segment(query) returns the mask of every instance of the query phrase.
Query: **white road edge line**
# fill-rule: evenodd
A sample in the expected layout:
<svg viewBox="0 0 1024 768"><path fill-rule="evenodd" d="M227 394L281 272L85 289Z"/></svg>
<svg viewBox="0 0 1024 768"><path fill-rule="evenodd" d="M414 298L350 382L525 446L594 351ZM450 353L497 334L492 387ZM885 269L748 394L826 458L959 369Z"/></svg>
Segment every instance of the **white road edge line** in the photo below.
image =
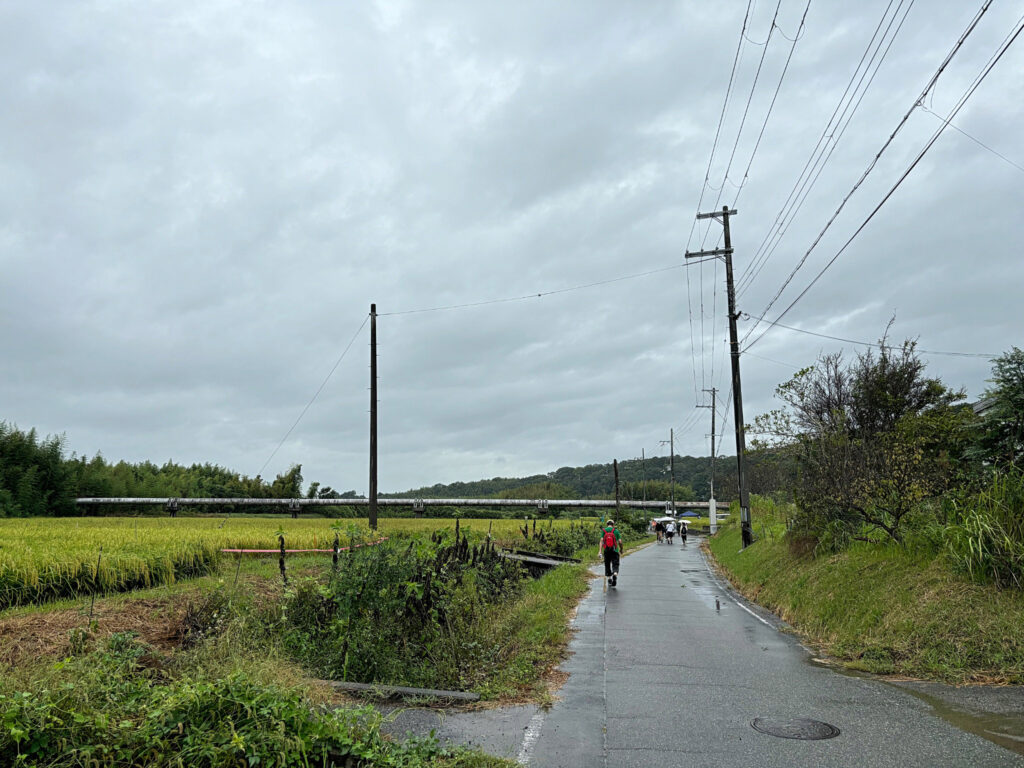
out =
<svg viewBox="0 0 1024 768"><path fill-rule="evenodd" d="M756 619L770 628L777 629L774 625L741 603L733 595L731 590L725 587L711 568L706 555L702 551L701 555L709 575L712 579L732 602L752 616Z"/></svg>
<svg viewBox="0 0 1024 768"><path fill-rule="evenodd" d="M516 761L521 765L528 765L530 758L530 753L540 734L545 713L543 710L539 710L531 719L526 727L521 747L517 756Z"/></svg>

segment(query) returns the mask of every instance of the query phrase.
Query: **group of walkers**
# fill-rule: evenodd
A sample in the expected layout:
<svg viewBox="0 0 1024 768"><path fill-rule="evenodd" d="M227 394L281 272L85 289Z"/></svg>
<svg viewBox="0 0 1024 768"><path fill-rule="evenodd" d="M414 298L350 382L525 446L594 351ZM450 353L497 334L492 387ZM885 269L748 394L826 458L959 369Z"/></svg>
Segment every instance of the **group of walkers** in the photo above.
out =
<svg viewBox="0 0 1024 768"><path fill-rule="evenodd" d="M653 522L653 529L656 535L658 543L666 542L669 544L673 544L673 539L677 532L677 527L675 521L670 520L666 521L658 520ZM687 538L687 531L685 523L679 522L678 531L681 541L685 542Z"/></svg>

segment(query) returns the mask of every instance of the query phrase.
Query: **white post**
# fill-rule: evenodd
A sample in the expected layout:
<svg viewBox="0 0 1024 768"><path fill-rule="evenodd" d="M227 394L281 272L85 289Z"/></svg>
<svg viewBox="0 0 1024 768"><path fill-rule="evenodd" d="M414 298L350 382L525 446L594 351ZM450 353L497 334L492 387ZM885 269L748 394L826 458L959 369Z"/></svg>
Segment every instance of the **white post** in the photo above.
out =
<svg viewBox="0 0 1024 768"><path fill-rule="evenodd" d="M715 498L711 498L709 502L709 512L710 532L713 536L717 531L717 510Z"/></svg>

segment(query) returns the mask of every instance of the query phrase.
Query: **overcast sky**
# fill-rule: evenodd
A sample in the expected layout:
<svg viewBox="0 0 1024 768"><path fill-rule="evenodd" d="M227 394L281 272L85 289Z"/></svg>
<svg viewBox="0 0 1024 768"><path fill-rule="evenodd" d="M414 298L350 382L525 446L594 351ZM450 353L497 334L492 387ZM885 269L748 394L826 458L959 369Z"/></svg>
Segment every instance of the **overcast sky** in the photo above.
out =
<svg viewBox="0 0 1024 768"><path fill-rule="evenodd" d="M705 177L748 2L313 2L12 0L0 7L0 420L67 436L68 450L115 459L215 463L267 478L301 462L307 481L367 492L368 325L280 450L267 461L377 302L380 371L380 486L383 491L658 454L675 426L679 454L708 455L709 411L694 409L706 386L729 390L723 266L710 262L682 268L684 251L715 246L721 228L691 231L696 209L737 201L731 226L737 277L745 274L848 85L889 3L813 0L769 120L765 119L807 0L778 0L754 2L707 186ZM914 337L927 350L998 354L1022 342L1022 171L949 128L884 207L782 323L855 340L876 341L893 315L892 340ZM739 298L739 310L758 317L923 88L982 3L959 0L920 0L886 29L899 32L815 184L771 257ZM918 108L767 316L773 319L806 286L883 197L941 122ZM1024 166L1024 41L1018 40L952 122L1017 165ZM822 353L857 347L775 327L741 359L746 418L774 407L773 387ZM997 0L924 102L936 114L949 112L1024 11L1021 1ZM991 370L986 359L926 354L928 371L977 398ZM390 314L554 291L655 270L655 274L527 300L424 313ZM742 117L763 51L764 57L745 122Z"/></svg>

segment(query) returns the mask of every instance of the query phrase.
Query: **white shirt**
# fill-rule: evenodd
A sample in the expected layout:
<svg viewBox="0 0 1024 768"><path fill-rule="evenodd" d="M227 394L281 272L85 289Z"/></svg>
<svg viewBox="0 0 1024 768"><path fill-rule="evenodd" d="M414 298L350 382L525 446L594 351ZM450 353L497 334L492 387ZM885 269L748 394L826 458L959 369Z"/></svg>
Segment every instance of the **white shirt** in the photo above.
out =
<svg viewBox="0 0 1024 768"><path fill-rule="evenodd" d="M668 533L675 533L676 527L675 529L675 524L671 522L669 522L666 529Z"/></svg>

